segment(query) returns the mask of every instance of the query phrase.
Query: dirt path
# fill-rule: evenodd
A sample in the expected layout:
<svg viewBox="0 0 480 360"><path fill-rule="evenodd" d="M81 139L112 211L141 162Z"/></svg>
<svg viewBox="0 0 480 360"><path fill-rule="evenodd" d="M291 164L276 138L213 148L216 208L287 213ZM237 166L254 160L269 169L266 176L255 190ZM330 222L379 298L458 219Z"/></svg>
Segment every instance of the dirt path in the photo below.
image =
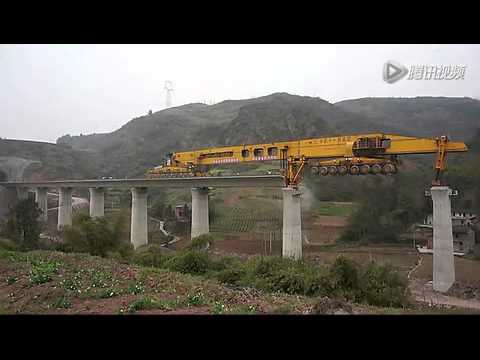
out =
<svg viewBox="0 0 480 360"><path fill-rule="evenodd" d="M171 234L165 230L164 226L165 222L161 220L154 218L150 217L150 220L155 221L153 222L158 223L159 229L165 236L169 236L172 235L173 237L174 238L170 241L166 243L161 245L163 247L173 244L180 241L180 239L178 236Z"/></svg>
<svg viewBox="0 0 480 360"><path fill-rule="evenodd" d="M433 290L432 283L430 282L425 283L424 281L418 280L411 280L409 286L412 293L416 301L429 304L436 305L442 305L462 308L465 309L477 310L480 311L480 302L475 300L470 300L462 299L450 296L444 295Z"/></svg>

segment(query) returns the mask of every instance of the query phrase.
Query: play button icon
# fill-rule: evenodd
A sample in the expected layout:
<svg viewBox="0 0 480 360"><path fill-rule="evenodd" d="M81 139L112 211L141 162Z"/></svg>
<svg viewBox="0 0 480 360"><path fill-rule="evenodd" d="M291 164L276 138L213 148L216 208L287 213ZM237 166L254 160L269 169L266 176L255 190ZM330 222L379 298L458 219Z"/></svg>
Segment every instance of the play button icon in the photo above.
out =
<svg viewBox="0 0 480 360"><path fill-rule="evenodd" d="M408 72L408 69L399 63L392 60L388 60L384 65L383 72L383 79L388 83L393 83L399 80L405 76Z"/></svg>

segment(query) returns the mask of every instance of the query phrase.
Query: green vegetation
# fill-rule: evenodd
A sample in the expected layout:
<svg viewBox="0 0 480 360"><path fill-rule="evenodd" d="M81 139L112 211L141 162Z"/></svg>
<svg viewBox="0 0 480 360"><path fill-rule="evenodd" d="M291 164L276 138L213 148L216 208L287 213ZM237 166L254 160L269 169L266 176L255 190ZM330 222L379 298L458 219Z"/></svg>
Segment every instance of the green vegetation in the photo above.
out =
<svg viewBox="0 0 480 360"><path fill-rule="evenodd" d="M73 218L72 225L64 228L64 243L61 249L67 252L87 253L104 257L108 254L116 253L123 258L129 258L133 253L133 248L129 242L122 241L121 237L126 222L124 213L120 213L110 218L105 217L97 218L92 218L85 214L79 214Z"/></svg>
<svg viewBox="0 0 480 360"><path fill-rule="evenodd" d="M259 199L254 199L257 201L249 207L225 207L220 204L216 204L212 208L210 231L215 232L248 232L260 230L268 231L269 230L273 231L279 229L281 226L281 210L273 208L270 202Z"/></svg>
<svg viewBox="0 0 480 360"><path fill-rule="evenodd" d="M340 257L331 265L321 265L308 261L298 261L276 257L254 257L246 260L230 257L219 258L207 253L209 259L207 271L199 276L174 272L167 268L141 267L117 263L113 260L85 254L65 254L49 251L38 251L23 253L1 250L0 271L8 274L3 285L10 295L0 300L0 309L5 313L131 313L143 310L171 311L180 308L182 313L238 314L273 313L282 314L297 313L316 313L335 314L364 312L373 313L423 313L416 307L410 307L405 279L388 266L375 264L359 265L349 259ZM228 271L239 275L224 281L219 276ZM443 309L429 310L442 314Z"/></svg>
<svg viewBox="0 0 480 360"><path fill-rule="evenodd" d="M9 250L14 251L12 250L17 250L18 248L17 244L12 240L8 239L0 238L0 249Z"/></svg>
<svg viewBox="0 0 480 360"><path fill-rule="evenodd" d="M187 297L186 302L187 306L200 306L205 304L205 302L204 295L201 293L197 293L193 294L188 294Z"/></svg>
<svg viewBox="0 0 480 360"><path fill-rule="evenodd" d="M213 246L214 240L215 239L214 235L210 234L205 234L207 235L202 235L195 238L191 240L191 242L183 249L187 251L196 250L207 250L208 248Z"/></svg>
<svg viewBox="0 0 480 360"><path fill-rule="evenodd" d="M321 266L305 260L296 260L274 256L268 257L255 256L243 261L233 257L225 257L217 258L213 257L206 251L199 250L198 243L203 243L206 239L198 239L195 245L178 253L166 256L158 251L158 247L150 247L139 250L141 256L133 258L140 263L188 274L204 276L232 286L249 287L274 293L278 292L309 296L326 296L344 299L355 302L381 306L404 307L409 305L409 295L406 280L390 266L372 262L366 265L360 265L349 259L341 256L330 266Z"/></svg>
<svg viewBox="0 0 480 360"><path fill-rule="evenodd" d="M55 261L49 261L32 259L31 264L32 262L32 268L29 274L29 282L32 284L42 284L51 281L53 275L58 273L59 263Z"/></svg>
<svg viewBox="0 0 480 360"><path fill-rule="evenodd" d="M331 216L335 216L346 217L350 216L355 209L355 205L350 203L346 203L332 202L320 201L313 211L315 215Z"/></svg>
<svg viewBox="0 0 480 360"><path fill-rule="evenodd" d="M128 310L129 313L134 313L140 310L146 310L157 309L167 311L173 310L181 306L182 306L182 302L177 299L172 300L170 299L165 299L159 300L147 297L136 300L129 305Z"/></svg>
<svg viewBox="0 0 480 360"><path fill-rule="evenodd" d="M353 201L358 205L349 217L349 223L341 237L341 241L352 242L399 242L399 234L404 234L413 223L418 222L431 212L431 200L423 195L423 191L430 188L434 173L430 166L435 159L431 156L427 158L411 156L405 157L398 174L391 177L378 176L352 177L317 177L307 176L306 180L316 197L321 203L337 201ZM452 208L480 213L480 168L472 165L480 162L480 129L474 138L468 142L469 154L450 154L448 167L442 182L459 191L459 196L452 198ZM332 215L338 210L329 206L321 208L316 214Z"/></svg>
<svg viewBox="0 0 480 360"><path fill-rule="evenodd" d="M205 274L211 265L211 260L209 256L206 252L194 251L187 251L174 256L173 256L165 263L165 267L172 271L176 271L184 273L193 274Z"/></svg>
<svg viewBox="0 0 480 360"><path fill-rule="evenodd" d="M31 199L26 199L19 202L7 215L6 221L0 230L0 234L14 241L15 244L22 250L30 250L38 248L39 244L40 224L38 218L41 214L41 210L37 208L36 203ZM9 247L7 242L2 241L3 245L2 247Z"/></svg>
<svg viewBox="0 0 480 360"><path fill-rule="evenodd" d="M137 248L133 256L132 261L137 264L142 266L163 267L165 262L170 258L169 254L164 251L167 251L160 246L155 244L151 244L143 246Z"/></svg>
<svg viewBox="0 0 480 360"><path fill-rule="evenodd" d="M418 172L412 171L408 173L400 173L392 177L375 177L370 181L362 183L357 196L360 207L350 216L348 225L341 237L341 241L392 242L398 242L400 234L404 233L411 224L423 218L430 210L431 205L424 195L422 191L414 191L410 189L422 189L427 187L422 183L422 175Z"/></svg>
<svg viewBox="0 0 480 360"><path fill-rule="evenodd" d="M479 128L474 138L466 144L469 146L469 151L466 155L453 158L449 163L449 170L445 175L444 181L449 184L454 189L459 190L459 196L454 198L454 205L463 210L470 210L479 214L480 212L480 167L474 165L480 163L480 128Z"/></svg>
<svg viewBox="0 0 480 360"><path fill-rule="evenodd" d="M67 309L71 307L71 303L68 298L69 297L63 296L61 296L53 305L54 308L60 308Z"/></svg>

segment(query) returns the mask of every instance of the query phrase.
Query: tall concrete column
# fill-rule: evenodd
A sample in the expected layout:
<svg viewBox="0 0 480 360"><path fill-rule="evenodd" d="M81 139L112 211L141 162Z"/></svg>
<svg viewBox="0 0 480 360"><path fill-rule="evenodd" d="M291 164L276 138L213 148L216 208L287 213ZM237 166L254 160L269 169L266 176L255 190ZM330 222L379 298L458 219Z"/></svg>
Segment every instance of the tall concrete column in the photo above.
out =
<svg viewBox="0 0 480 360"><path fill-rule="evenodd" d="M454 263L453 244L451 202L450 197L452 193L451 189L446 186L435 186L431 188L431 194L433 205L433 289L437 291L444 292L448 291L455 281L455 270Z"/></svg>
<svg viewBox="0 0 480 360"><path fill-rule="evenodd" d="M47 191L48 189L44 187L39 187L41 188L36 188L35 193L35 202L37 203L37 207L43 212L40 216L40 221L47 222L48 216L48 204Z"/></svg>
<svg viewBox="0 0 480 360"><path fill-rule="evenodd" d="M191 231L191 239L192 239L201 235L209 233L209 214L208 193L208 188L191 188L192 200L192 208Z"/></svg>
<svg viewBox="0 0 480 360"><path fill-rule="evenodd" d="M14 187L1 187L0 185L0 220L2 220L10 211L13 208L17 205L19 200L18 196L18 192L16 188Z"/></svg>
<svg viewBox="0 0 480 360"><path fill-rule="evenodd" d="M297 259L302 259L302 240L301 217L301 194L298 190L290 188L283 188L283 236L282 257L291 257Z"/></svg>
<svg viewBox="0 0 480 360"><path fill-rule="evenodd" d="M90 196L90 215L92 218L95 217L103 217L104 215L104 205L105 193L104 188L89 188Z"/></svg>
<svg viewBox="0 0 480 360"><path fill-rule="evenodd" d="M147 203L147 188L143 187L135 187L131 189L132 195L131 223L131 242L136 249L137 247L148 244Z"/></svg>
<svg viewBox="0 0 480 360"><path fill-rule="evenodd" d="M24 187L17 187L17 194L19 201L25 200L28 199L28 188Z"/></svg>
<svg viewBox="0 0 480 360"><path fill-rule="evenodd" d="M72 224L72 188L59 188L59 195L58 218L58 223L57 227L60 231L62 227Z"/></svg>

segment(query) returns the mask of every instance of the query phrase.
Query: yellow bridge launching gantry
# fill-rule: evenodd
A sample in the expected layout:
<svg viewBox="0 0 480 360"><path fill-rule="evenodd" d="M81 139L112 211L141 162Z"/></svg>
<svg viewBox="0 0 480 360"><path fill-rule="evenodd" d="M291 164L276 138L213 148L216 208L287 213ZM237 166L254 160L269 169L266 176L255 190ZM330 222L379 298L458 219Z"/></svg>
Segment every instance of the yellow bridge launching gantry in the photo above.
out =
<svg viewBox="0 0 480 360"><path fill-rule="evenodd" d="M437 154L434 168L436 172L434 184L439 184L440 176L446 165L446 155L450 152L467 152L467 146L462 142L452 142L445 136L434 138L420 138L389 134L374 133L372 134L336 136L258 144L215 147L189 151L169 153L164 164L149 170L147 174L150 177L169 177L206 176L208 171L211 167L254 162L280 161L280 170L285 179L285 186L290 187L297 187L303 176L305 169L309 167L312 174L327 175L339 175L392 174L397 171L398 155L415 154Z"/></svg>

